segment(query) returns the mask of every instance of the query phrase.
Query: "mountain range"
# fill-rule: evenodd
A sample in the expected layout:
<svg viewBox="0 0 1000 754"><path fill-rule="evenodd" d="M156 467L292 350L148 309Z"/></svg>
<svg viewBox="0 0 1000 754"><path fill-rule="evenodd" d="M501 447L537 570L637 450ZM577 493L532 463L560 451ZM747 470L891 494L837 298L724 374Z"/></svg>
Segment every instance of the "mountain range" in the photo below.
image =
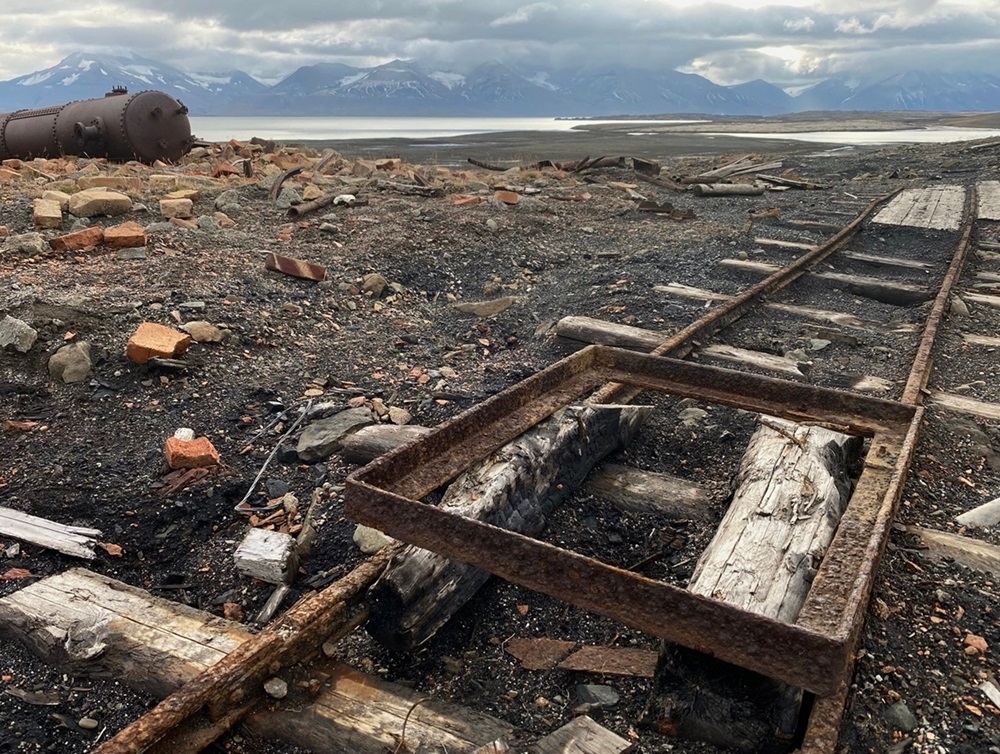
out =
<svg viewBox="0 0 1000 754"><path fill-rule="evenodd" d="M812 110L1000 111L1000 78L983 74L912 71L861 81L828 79L792 96L762 79L725 87L698 75L669 70L648 70L625 66L616 67L536 70L494 60L459 72L401 59L366 69L331 62L301 67L271 86L244 72L192 73L136 55L73 53L52 67L0 82L0 111L42 107L101 96L117 85L134 92L155 88L180 99L194 115L375 116L585 116L688 114L761 116Z"/></svg>

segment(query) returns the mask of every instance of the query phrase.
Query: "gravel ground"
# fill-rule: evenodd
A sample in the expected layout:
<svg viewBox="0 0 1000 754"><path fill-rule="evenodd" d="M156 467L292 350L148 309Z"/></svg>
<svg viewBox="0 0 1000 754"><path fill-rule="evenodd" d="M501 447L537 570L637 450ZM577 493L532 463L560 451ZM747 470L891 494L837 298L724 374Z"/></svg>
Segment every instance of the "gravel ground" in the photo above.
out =
<svg viewBox="0 0 1000 754"><path fill-rule="evenodd" d="M239 146L213 146L168 169L68 159L30 165L0 188L0 221L12 238L32 232L31 201L48 187L78 190L80 178L103 174L132 179L125 189L143 209L91 223L108 227L129 218L145 226L149 239L141 257L103 248L58 253L11 241L0 247L0 311L34 327L39 337L28 352L0 351L0 420L11 422L0 433L0 505L99 530L111 548L99 548L90 569L217 614L253 618L271 589L236 572L231 555L248 522L234 510L289 423L274 427L275 414L323 401L330 413L356 404L404 411L412 423L431 427L548 365L566 352L551 327L563 315L587 315L671 333L704 313L703 303L653 294L650 287L674 281L733 294L752 281L715 263L739 255L785 264L792 255L757 247L754 235L818 243L825 235L786 224L791 218L845 222L871 198L901 187L997 178L993 150L931 145L848 152L770 142L747 145L828 189L704 200L637 181L627 167L574 172L533 168L496 173L462 165L456 154L511 163L615 153L623 141L547 144L545 135L519 136L502 151L469 144L443 156L418 147L337 145L341 155L320 177L309 171L319 153L308 146L253 154L254 178L210 178L216 164L240 160ZM959 532L954 516L998 494L997 422L949 417L931 409L918 460L904 491L900 519L877 579L841 740L842 752L1000 752L999 711L978 687L995 679L998 627L993 576L929 558L903 523ZM591 714L645 752L715 752L715 747L667 738L642 724L653 686L650 680L524 669L502 648L511 637L545 637L594 644L657 649L652 637L495 579L429 644L411 653L390 653L359 632L342 642L343 656L360 668L506 719L530 736L542 736L573 717L579 683L606 683L622 696L617 706ZM555 514L545 535L626 567L669 545L646 574L683 583L727 503L729 483L753 425L747 415L716 407L695 427L677 422L677 401L658 400L656 419L616 461L697 480L712 492L712 521L681 523L620 515L581 491ZM45 666L13 642L0 644L0 752L87 752L154 703L110 678L79 677ZM258 504L286 489L305 502L317 489L319 538L287 605L325 574L361 561L342 511L344 477L355 468L337 456L305 465L282 453L250 500ZM946 326L932 386L998 401L994 352L962 348L957 328L996 333L1000 323L986 307L974 307L969 319ZM900 386L908 359L888 333L868 332L855 348L838 341L816 360L809 379L820 383L837 374L877 374ZM144 320L175 327L197 320L218 326L222 342L192 344L182 369L134 364L125 357L125 342ZM165 495L164 441L181 426L208 437L223 459L222 472ZM0 535L0 597L81 562ZM803 348L818 334L800 321L754 315L723 336L727 343L779 353ZM266 194L276 175L301 163L307 169L285 183L298 196L309 184L358 196L358 207L329 207L292 222ZM807 284L786 299L895 324L922 322L923 309L884 306ZM956 240L947 234L865 228L854 250L909 249L943 268ZM731 142L690 150L669 140L645 142L643 157L662 161L664 176L690 175L736 155ZM196 189L195 216L224 211L234 227L202 219L193 230L161 222L155 176L165 173ZM68 385L49 377L48 359L60 346L77 340L90 343L94 366L85 380ZM268 251L324 265L328 277L320 284L268 271L262 261ZM638 211L629 190L697 213L686 221ZM237 728L221 745L234 752L290 752ZM512 298L510 307L486 318L463 314L453 304ZM428 197L400 193L416 173L443 195ZM782 214L747 231L747 213L773 207ZM513 208L493 198L498 187L519 193ZM360 157L393 158L370 176ZM968 530L969 535L997 544L993 529ZM454 194L479 196L479 204L456 207ZM375 274L388 285L377 294L366 292ZM71 217L45 238L69 231Z"/></svg>

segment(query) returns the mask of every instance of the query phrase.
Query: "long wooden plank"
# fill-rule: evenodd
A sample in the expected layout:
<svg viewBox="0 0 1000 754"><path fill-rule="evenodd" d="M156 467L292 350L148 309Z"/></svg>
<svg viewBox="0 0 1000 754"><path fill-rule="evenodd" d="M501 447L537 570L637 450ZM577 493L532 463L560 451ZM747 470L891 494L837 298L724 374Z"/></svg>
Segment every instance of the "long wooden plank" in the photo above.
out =
<svg viewBox="0 0 1000 754"><path fill-rule="evenodd" d="M622 510L634 513L654 513L676 518L704 519L708 517L711 498L708 490L701 485L675 476L612 464L605 464L588 479L585 488L588 494L607 500Z"/></svg>
<svg viewBox="0 0 1000 754"><path fill-rule="evenodd" d="M781 248L788 249L809 251L813 250L817 247L813 244L758 237L754 239L755 245L763 247Z"/></svg>
<svg viewBox="0 0 1000 754"><path fill-rule="evenodd" d="M965 190L962 186L946 185L916 189L906 189L886 205L873 219L873 223L954 231L960 228L964 208Z"/></svg>
<svg viewBox="0 0 1000 754"><path fill-rule="evenodd" d="M931 392L930 397L931 404L956 412L988 419L1000 420L1000 404L981 401L958 395L941 392Z"/></svg>
<svg viewBox="0 0 1000 754"><path fill-rule="evenodd" d="M95 557L94 546L102 533L96 529L66 525L9 508L0 508L0 534L59 551L72 556L90 559Z"/></svg>
<svg viewBox="0 0 1000 754"><path fill-rule="evenodd" d="M969 537L913 526L907 526L907 531L918 535L926 548L925 554L936 560L948 559L972 569L1000 575L1000 547Z"/></svg>
<svg viewBox="0 0 1000 754"><path fill-rule="evenodd" d="M844 251L840 253L842 257L853 260L867 263L878 266L883 266L928 271L933 267L930 263L922 261L889 256L874 255L850 251Z"/></svg>
<svg viewBox="0 0 1000 754"><path fill-rule="evenodd" d="M964 301L969 302L978 303L995 308L1000 308L1000 296L987 294L978 294L967 291L961 294L961 297Z"/></svg>
<svg viewBox="0 0 1000 754"><path fill-rule="evenodd" d="M971 345L976 345L990 347L1000 347L1000 337L994 336L987 336L969 333L962 333L963 341Z"/></svg>
<svg viewBox="0 0 1000 754"><path fill-rule="evenodd" d="M978 216L978 220L996 221L1000 220L1000 181L982 181L977 184Z"/></svg>
<svg viewBox="0 0 1000 754"><path fill-rule="evenodd" d="M38 581L0 600L0 635L23 642L44 659L54 664L72 663L74 672L111 674L139 691L165 697L228 655L253 636L244 626L162 598L84 569L75 569ZM349 751L361 754L383 754L399 744L390 734L401 732L406 721L407 741L439 751L470 752L509 733L513 727L495 718L434 700L423 701L414 709L418 693L343 666L336 667L329 682L310 703L273 708L251 715L246 722L254 731L277 736L297 746L321 752Z"/></svg>

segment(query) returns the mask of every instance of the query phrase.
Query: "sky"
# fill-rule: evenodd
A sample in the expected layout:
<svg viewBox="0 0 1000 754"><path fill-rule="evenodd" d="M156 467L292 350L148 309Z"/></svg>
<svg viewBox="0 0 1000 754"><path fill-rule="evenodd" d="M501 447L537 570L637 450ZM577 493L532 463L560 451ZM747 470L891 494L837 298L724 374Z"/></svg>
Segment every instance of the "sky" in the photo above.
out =
<svg viewBox="0 0 1000 754"><path fill-rule="evenodd" d="M669 68L700 74L722 85L762 78L792 90L836 75L857 81L908 70L959 70L1000 75L1000 2L989 0L792 0L777 2L758 0L556 0L354 0L110 0L4 0L0 26L0 81L49 67L72 52L132 52L193 72L223 72L239 68L271 84L303 65L334 61L364 68L397 58L416 59L459 72L485 60L498 59L524 68L633 66L643 68Z"/></svg>

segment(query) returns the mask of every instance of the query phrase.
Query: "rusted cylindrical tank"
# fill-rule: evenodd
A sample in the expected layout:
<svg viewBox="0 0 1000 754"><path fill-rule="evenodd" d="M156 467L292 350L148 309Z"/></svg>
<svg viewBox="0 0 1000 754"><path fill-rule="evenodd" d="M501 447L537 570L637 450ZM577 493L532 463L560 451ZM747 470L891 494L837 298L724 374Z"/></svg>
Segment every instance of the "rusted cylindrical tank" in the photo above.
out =
<svg viewBox="0 0 1000 754"><path fill-rule="evenodd" d="M73 102L59 106L0 114L0 159L50 158L65 155L104 157L116 161L138 160L150 164L157 160L176 161L188 151L192 143L191 130L187 107L172 97L160 91L145 91L130 96L125 89L116 89L103 98Z"/></svg>

